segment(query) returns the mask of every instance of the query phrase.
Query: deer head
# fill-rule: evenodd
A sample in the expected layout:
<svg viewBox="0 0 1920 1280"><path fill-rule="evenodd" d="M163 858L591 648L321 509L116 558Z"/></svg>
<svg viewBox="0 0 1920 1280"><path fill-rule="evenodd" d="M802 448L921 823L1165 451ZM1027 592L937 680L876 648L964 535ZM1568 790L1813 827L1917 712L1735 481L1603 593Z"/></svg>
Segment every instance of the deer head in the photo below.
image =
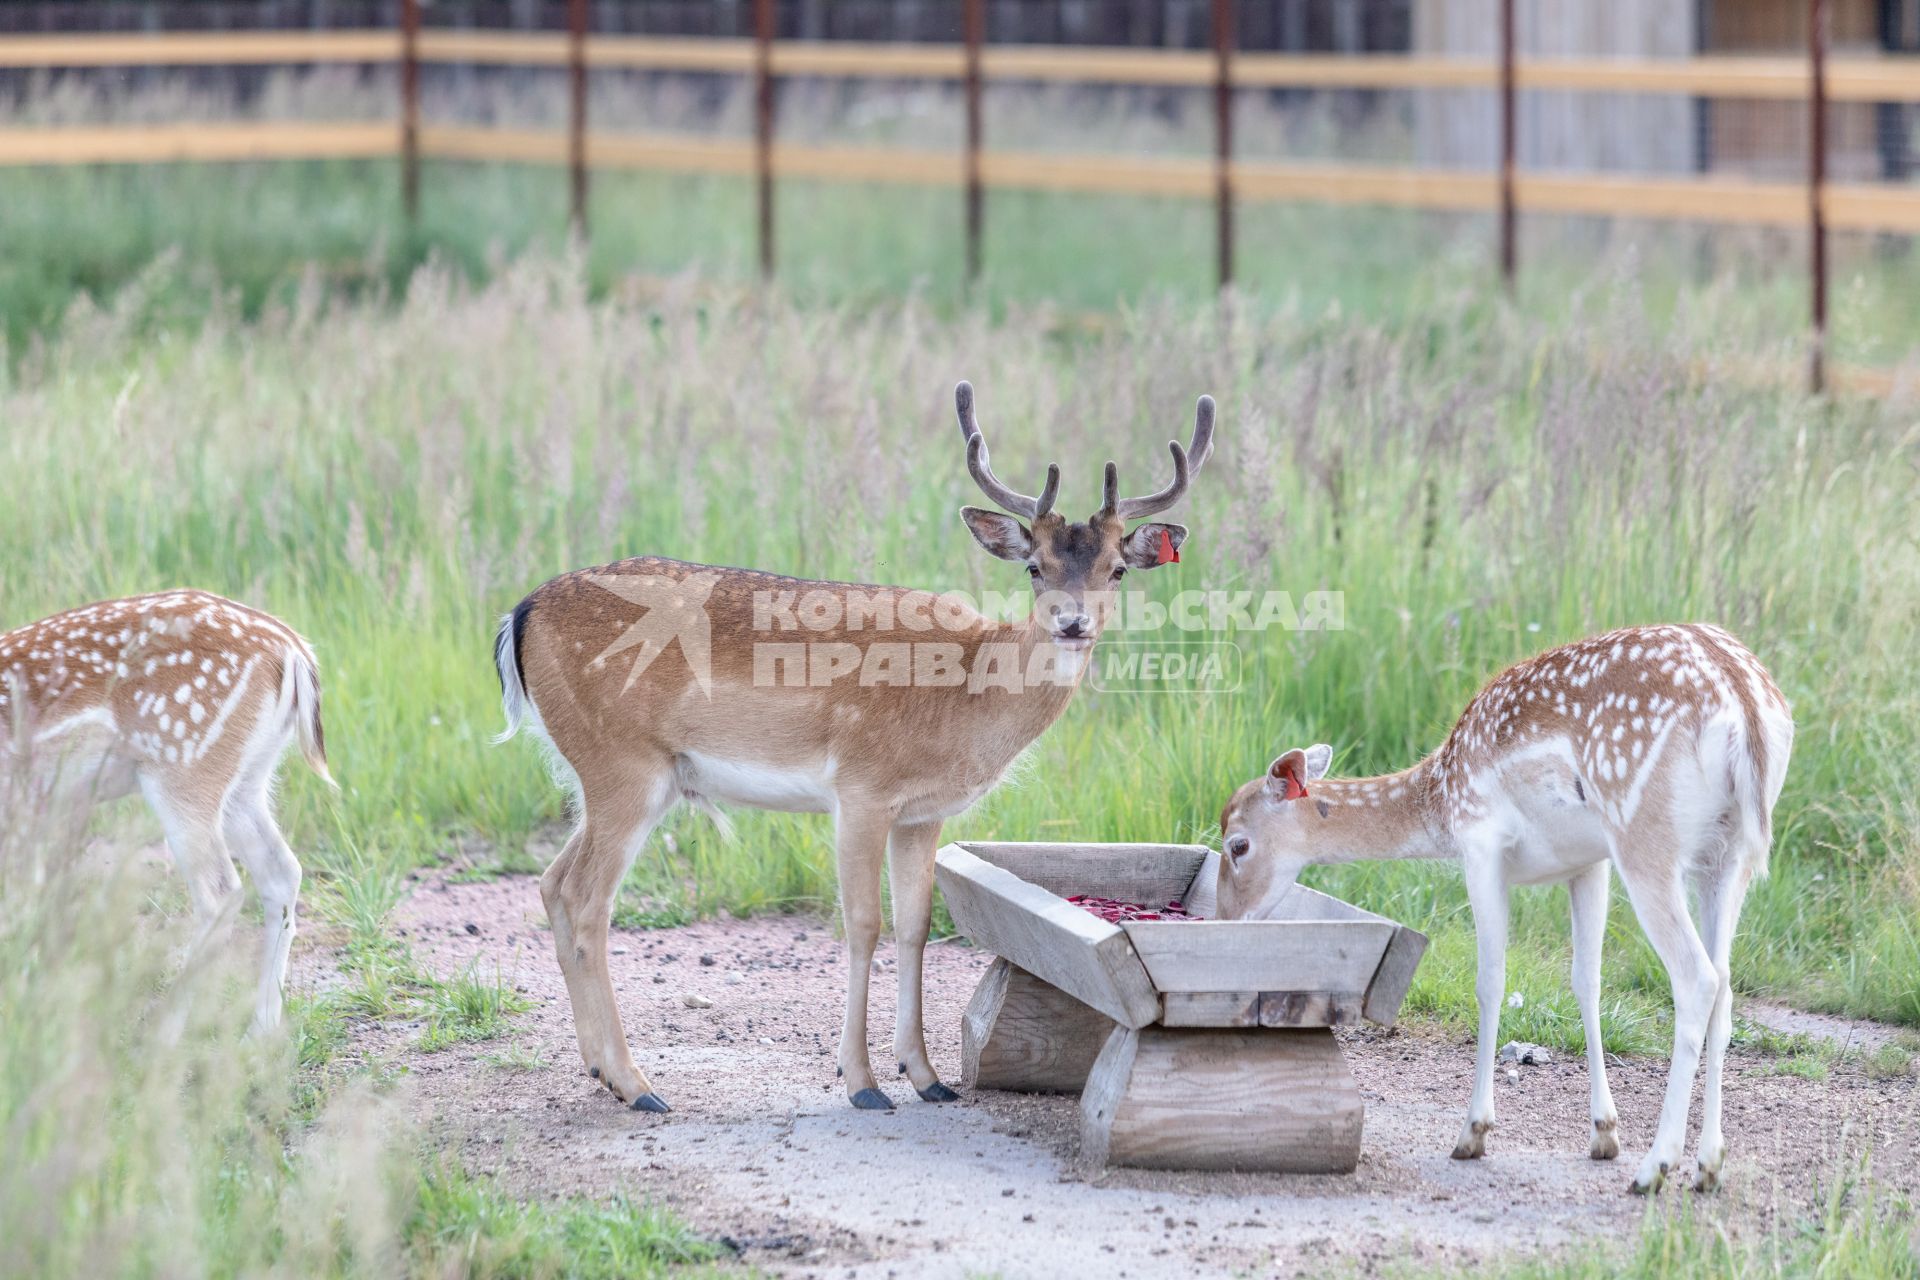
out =
<svg viewBox="0 0 1920 1280"><path fill-rule="evenodd" d="M1333 751L1326 743L1289 750L1274 760L1264 775L1240 786L1225 808L1221 820L1223 856L1218 885L1218 914L1221 919L1262 918L1278 906L1315 854L1308 814L1313 785L1325 777Z"/></svg>
<svg viewBox="0 0 1920 1280"><path fill-rule="evenodd" d="M1003 512L964 506L960 514L977 542L995 557L1025 565L1037 598L1035 615L1060 647L1075 650L1090 648L1111 611L1114 592L1130 569L1149 570L1176 560L1188 530L1179 524L1148 522L1127 530L1128 522L1163 512L1178 502L1211 453L1215 406L1211 396L1200 396L1191 443L1185 449L1176 441L1168 442L1175 473L1172 482L1156 493L1130 498L1119 497L1116 463L1105 463L1103 506L1085 522L1072 523L1053 510L1059 487L1059 466L1051 463L1039 497L1023 495L1002 484L992 473L987 444L975 417L973 388L964 380L955 387L956 413L966 447L969 472L982 490Z"/></svg>

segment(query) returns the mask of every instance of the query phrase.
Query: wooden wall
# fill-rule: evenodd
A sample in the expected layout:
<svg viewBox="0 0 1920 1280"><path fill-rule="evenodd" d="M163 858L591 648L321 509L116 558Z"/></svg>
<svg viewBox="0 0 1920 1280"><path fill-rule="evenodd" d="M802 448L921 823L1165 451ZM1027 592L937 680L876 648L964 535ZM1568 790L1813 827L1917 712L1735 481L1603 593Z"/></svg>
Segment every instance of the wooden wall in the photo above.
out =
<svg viewBox="0 0 1920 1280"><path fill-rule="evenodd" d="M1521 93L1518 148L1521 167L1534 170L1676 173L1701 169L1775 180L1795 180L1807 171L1807 115L1803 102L1733 99L1703 100L1681 95ZM1517 47L1521 56L1681 58L1702 55L1805 57L1808 0L1517 0ZM1492 91L1432 92L1415 95L1416 159L1427 165L1485 170L1497 164L1497 100ZM1829 108L1830 173L1836 180L1873 180L1910 165L1913 106L1837 103ZM1493 60L1496 56L1498 0L1414 0L1412 38L1416 52ZM1882 51L1880 0L1831 0L1831 54L1836 57L1873 56Z"/></svg>
<svg viewBox="0 0 1920 1280"><path fill-rule="evenodd" d="M1691 99L1675 95L1620 95L1529 91L1519 95L1518 160L1523 168L1539 170L1674 173L1693 169L1695 121ZM1695 47L1694 6L1681 0L1517 0L1516 46L1520 56L1626 56L1656 58L1691 56ZM1498 140L1497 98L1492 91L1424 92L1414 102L1417 161L1443 167L1485 169L1496 165ZM1412 31L1415 52L1490 60L1497 58L1497 0L1415 0Z"/></svg>
<svg viewBox="0 0 1920 1280"><path fill-rule="evenodd" d="M0 0L0 31L167 30L366 26L393 26L399 0ZM1211 40L1211 0L986 0L990 42L1206 48ZM1235 0L1236 26L1242 47L1266 51L1404 52L1408 46L1412 0ZM950 41L960 39L961 0L776 0L776 26L781 38L859 40ZM738 37L752 34L752 0L590 0L593 29L608 33ZM559 30L566 26L566 0L431 0L424 17L429 26Z"/></svg>
<svg viewBox="0 0 1920 1280"><path fill-rule="evenodd" d="M1804 103L1730 100L1703 104L1706 168L1762 178L1794 178L1806 173L1808 126ZM1806 0L1707 0L1700 48L1705 54L1805 56L1808 35ZM1829 173L1838 180L1879 178L1881 165L1877 144L1880 119L1874 104L1838 103L1829 105ZM1831 55L1861 56L1879 51L1877 0L1829 0Z"/></svg>

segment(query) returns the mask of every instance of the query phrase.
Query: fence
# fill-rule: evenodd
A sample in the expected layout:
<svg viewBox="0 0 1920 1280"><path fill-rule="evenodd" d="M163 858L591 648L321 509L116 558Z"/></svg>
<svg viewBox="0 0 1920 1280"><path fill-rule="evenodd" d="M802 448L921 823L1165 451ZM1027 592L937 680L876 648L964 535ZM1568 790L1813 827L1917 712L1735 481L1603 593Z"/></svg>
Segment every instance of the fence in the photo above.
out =
<svg viewBox="0 0 1920 1280"><path fill-rule="evenodd" d="M402 0L399 29L0 37L0 69L350 63L399 65L400 124L254 123L0 130L0 165L344 158L399 158L403 209L417 216L421 157L560 164L569 172L573 224L585 235L588 173L595 168L743 175L756 179L760 269L773 273L776 184L781 177L952 186L963 191L967 274L980 271L985 191L998 188L1190 197L1215 201L1218 284L1233 282L1235 206L1244 201L1312 201L1496 214L1499 268L1509 287L1518 268L1517 225L1521 213L1581 214L1806 229L1812 378L1817 389L1824 379L1829 230L1920 234L1920 187L1829 180L1827 104L1920 102L1920 57L1827 57L1828 0L1806 0L1806 57L1574 58L1517 56L1513 0L1499 0L1496 57L1252 53L1236 50L1233 0L1211 0L1211 51L986 44L986 0L963 0L958 44L776 41L773 0L752 0L752 39L590 35L588 0L568 0L565 33L422 29L420 0ZM1529 172L1515 161L1523 89L1581 94L1641 93L1806 103L1810 125L1804 180ZM1489 89L1498 101L1498 164L1488 172L1332 162L1252 161L1235 156L1231 107L1236 90L1325 89ZM1211 89L1215 142L1212 157L1033 154L986 148L980 106L983 83L997 80ZM957 154L901 147L788 144L777 139L774 81L783 77L948 81L964 88L965 131ZM601 68L747 75L756 86L752 143L671 135L588 130L586 78ZM419 68L428 63L559 68L569 75L569 128L559 131L424 124L419 111Z"/></svg>

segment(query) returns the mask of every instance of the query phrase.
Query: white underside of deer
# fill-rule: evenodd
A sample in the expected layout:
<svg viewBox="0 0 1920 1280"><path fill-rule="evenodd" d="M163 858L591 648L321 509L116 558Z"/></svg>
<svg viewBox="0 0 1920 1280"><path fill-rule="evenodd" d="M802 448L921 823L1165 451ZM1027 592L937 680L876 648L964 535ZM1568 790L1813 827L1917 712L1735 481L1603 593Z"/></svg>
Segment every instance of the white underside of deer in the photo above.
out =
<svg viewBox="0 0 1920 1280"><path fill-rule="evenodd" d="M1693 1080L1704 1054L1706 1078L1696 1186L1717 1187L1723 1163L1722 1076L1731 1023L1730 953L1739 911L1752 880L1766 873L1773 807L1784 784L1794 729L1786 701L1755 656L1717 626L1629 628L1548 652L1506 671L1476 697L1439 751L1406 773L1356 780L1324 778L1330 748L1294 749L1274 761L1266 776L1240 788L1222 815L1221 914L1256 918L1280 912L1297 875L1307 865L1385 858L1458 858L1477 928L1479 1027L1474 1092L1454 1157L1479 1158L1494 1124L1493 1073L1504 984L1510 890L1517 885L1565 884L1571 907L1573 985L1582 1018L1591 1091L1591 1157L1610 1160L1619 1153L1616 1110L1608 1088L1599 1017L1601 954L1613 867L1673 984L1675 1044L1659 1127L1632 1184L1641 1193L1658 1187L1682 1156Z"/></svg>
<svg viewBox="0 0 1920 1280"><path fill-rule="evenodd" d="M606 963L613 896L652 829L677 802L831 814L849 965L846 1011L837 1063L851 1102L866 1109L891 1107L868 1062L866 1009L872 956L880 933L882 860L892 881L900 975L894 1058L924 1100L953 1099L929 1062L922 1024L921 961L931 919L933 860L943 820L971 807L1069 704L1119 576L1175 559L1186 531L1177 525L1125 523L1172 506L1210 451L1213 403L1202 397L1190 453L1173 443L1175 481L1156 495L1122 500L1109 462L1103 507L1085 524L1054 514L1058 467L1037 499L1009 490L993 476L964 382L955 396L970 472L990 498L1016 516L967 507L961 515L986 550L1026 566L1038 592L1034 614L1020 623L999 623L919 590L812 581L647 557L565 575L538 587L503 622L495 649L509 736L523 725L546 743L578 800L580 823L540 884L586 1068L617 1097L639 1111L669 1109L630 1054ZM793 615L816 603L831 619L803 627Z"/></svg>
<svg viewBox="0 0 1920 1280"><path fill-rule="evenodd" d="M231 919L239 894L235 858L246 867L261 901L264 920L263 952L252 1025L256 1032L278 1025L302 871L273 819L271 790L279 758L295 739L312 769L328 782L321 725L317 666L309 645L289 627L268 615L203 591L181 590L103 601L0 634L0 795L9 807L69 824L83 822L91 807L139 791L161 823L171 855L185 882L197 926L189 955L201 953Z"/></svg>

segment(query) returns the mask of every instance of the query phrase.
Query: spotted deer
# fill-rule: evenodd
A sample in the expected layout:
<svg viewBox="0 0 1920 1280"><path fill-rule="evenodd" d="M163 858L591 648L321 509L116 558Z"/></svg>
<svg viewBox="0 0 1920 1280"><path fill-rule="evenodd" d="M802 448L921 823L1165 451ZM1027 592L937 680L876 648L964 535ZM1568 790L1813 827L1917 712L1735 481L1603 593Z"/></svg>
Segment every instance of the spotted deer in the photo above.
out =
<svg viewBox="0 0 1920 1280"><path fill-rule="evenodd" d="M922 1026L922 957L930 922L934 856L943 821L975 804L1067 706L1125 573L1176 560L1187 530L1164 522L1127 525L1175 505L1211 451L1214 403L1202 396L1189 449L1172 442L1173 481L1146 497L1120 497L1115 463L1106 463L1103 506L1083 523L1054 511L1061 472L1051 465L1039 496L1020 494L995 478L968 383L956 387L956 409L971 477L1001 511L963 507L961 519L988 553L1025 567L1037 600L1019 623L995 622L958 599L905 588L811 581L647 557L562 575L535 589L502 621L495 647L509 737L523 725L546 742L576 794L579 825L540 882L587 1072L635 1110L669 1110L631 1056L606 964L610 911L617 888L651 830L677 802L730 804L834 816L837 873L849 971L838 1067L852 1105L869 1110L893 1107L870 1070L866 1014L870 966L880 928L883 853L893 886L899 993L894 1056L921 1099L954 1099L929 1062Z"/></svg>
<svg viewBox="0 0 1920 1280"><path fill-rule="evenodd" d="M214 929L239 886L233 858L245 865L261 901L264 919L263 955L252 1021L256 1033L278 1025L302 871L272 816L271 789L279 757L295 737L306 762L328 784L316 661L309 645L287 625L266 614L200 590L177 590L94 603L0 634L0 782L0 802L72 813L138 791L161 822L172 857L186 884L198 930L197 945Z"/></svg>
<svg viewBox="0 0 1920 1280"><path fill-rule="evenodd" d="M1405 772L1367 779L1328 779L1329 746L1290 750L1273 761L1266 775L1240 786L1223 812L1219 912L1228 919L1272 917L1305 865L1392 858L1459 858L1477 931L1479 1030L1474 1091L1454 1159L1479 1158L1494 1124L1493 1075L1505 970L1510 888L1517 885L1564 883L1570 896L1573 983L1585 1035L1591 1095L1591 1157L1606 1161L1618 1155L1617 1116L1607 1083L1599 1016L1601 947L1609 898L1609 865L1617 870L1643 928L1669 973L1675 1010L1674 1050L1659 1128L1631 1186L1636 1193L1653 1192L1682 1157L1693 1081L1705 1047L1706 1082L1695 1186L1713 1190L1723 1168L1722 1073L1731 1027L1730 949L1745 893L1767 867L1773 809L1784 783L1794 731L1787 702L1758 659L1725 630L1707 624L1626 628L1547 652L1502 672L1475 697L1438 751ZM1697 902L1698 926L1688 910L1688 889Z"/></svg>

